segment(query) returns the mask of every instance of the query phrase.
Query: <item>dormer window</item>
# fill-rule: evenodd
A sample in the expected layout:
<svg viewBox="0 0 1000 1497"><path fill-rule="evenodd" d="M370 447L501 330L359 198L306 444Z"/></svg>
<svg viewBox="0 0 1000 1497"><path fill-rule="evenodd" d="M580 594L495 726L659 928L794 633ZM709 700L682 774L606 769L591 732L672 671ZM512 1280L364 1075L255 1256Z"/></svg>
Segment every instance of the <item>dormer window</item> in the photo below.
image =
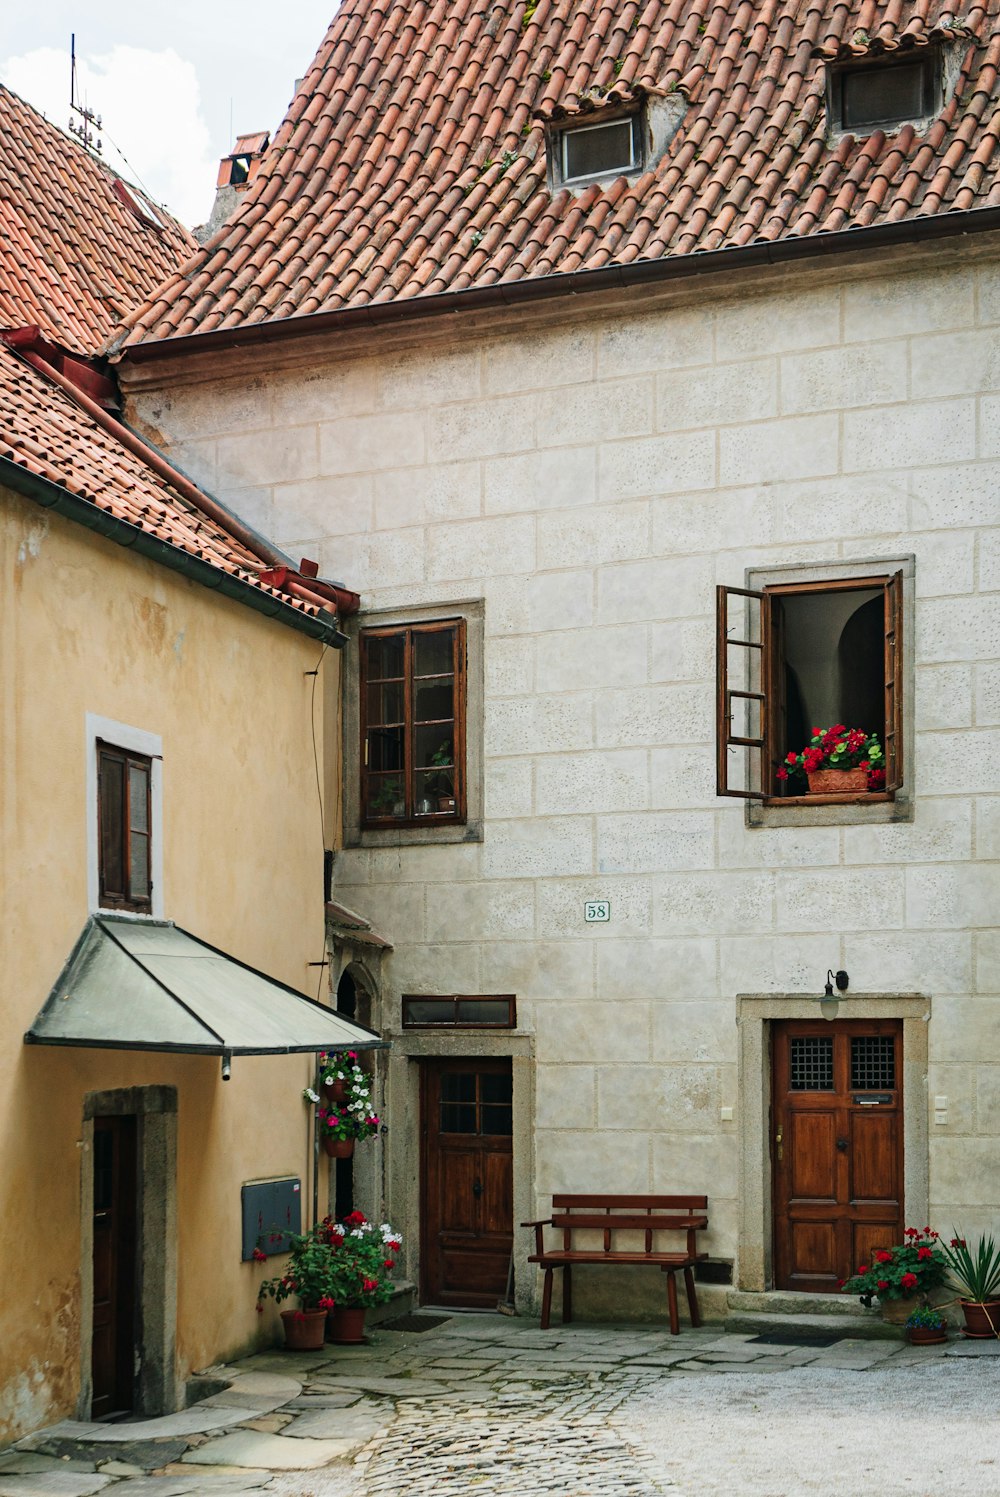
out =
<svg viewBox="0 0 1000 1497"><path fill-rule="evenodd" d="M632 173L641 169L643 164L643 135L641 114L637 114L606 120L596 124L578 125L562 130L557 136L559 177L563 184L585 183L600 178Z"/></svg>
<svg viewBox="0 0 1000 1497"><path fill-rule="evenodd" d="M940 107L940 70L937 52L930 51L915 59L911 53L906 61L868 62L835 70L830 79L830 117L834 128L841 131L862 134L878 129L891 131L907 123L914 123L936 115Z"/></svg>

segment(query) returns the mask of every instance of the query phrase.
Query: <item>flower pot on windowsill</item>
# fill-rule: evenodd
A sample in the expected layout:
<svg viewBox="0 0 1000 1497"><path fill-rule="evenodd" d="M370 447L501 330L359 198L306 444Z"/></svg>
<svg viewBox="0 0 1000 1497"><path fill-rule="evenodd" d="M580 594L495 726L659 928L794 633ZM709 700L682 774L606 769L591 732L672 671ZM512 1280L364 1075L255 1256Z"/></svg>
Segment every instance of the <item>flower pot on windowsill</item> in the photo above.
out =
<svg viewBox="0 0 1000 1497"><path fill-rule="evenodd" d="M280 1315L284 1329L286 1349L298 1351L323 1349L327 1311L323 1309L281 1310Z"/></svg>
<svg viewBox="0 0 1000 1497"><path fill-rule="evenodd" d="M341 1139L324 1136L322 1140L325 1152L329 1157L341 1159L352 1157L355 1149L355 1138Z"/></svg>
<svg viewBox="0 0 1000 1497"><path fill-rule="evenodd" d="M827 768L807 774L809 794L857 796L868 791L868 772L862 768L844 769L833 769Z"/></svg>
<svg viewBox="0 0 1000 1497"><path fill-rule="evenodd" d="M965 1319L964 1335L970 1339L1000 1339L1000 1299L994 1299L982 1302L971 1301L962 1299L960 1303Z"/></svg>

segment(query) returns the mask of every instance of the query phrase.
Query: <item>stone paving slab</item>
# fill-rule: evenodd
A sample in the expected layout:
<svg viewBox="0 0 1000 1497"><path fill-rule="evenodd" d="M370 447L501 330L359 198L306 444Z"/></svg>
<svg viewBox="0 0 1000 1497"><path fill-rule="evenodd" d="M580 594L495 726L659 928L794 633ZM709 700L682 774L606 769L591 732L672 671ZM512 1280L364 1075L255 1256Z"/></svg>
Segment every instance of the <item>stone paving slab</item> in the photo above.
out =
<svg viewBox="0 0 1000 1497"><path fill-rule="evenodd" d="M305 1470L325 1465L351 1452L351 1442L332 1440L300 1439L292 1440L281 1436L247 1431L239 1431L223 1436L187 1453L183 1463L238 1468L248 1467L264 1471L282 1471Z"/></svg>
<svg viewBox="0 0 1000 1497"><path fill-rule="evenodd" d="M20 1475L14 1474L0 1474L0 1497L88 1497L102 1490L112 1483L113 1478L92 1473L88 1474L60 1469L54 1469L47 1472L39 1472Z"/></svg>
<svg viewBox="0 0 1000 1497"><path fill-rule="evenodd" d="M329 1439L352 1442L355 1449L366 1443L389 1426L395 1418L394 1409L383 1405L381 1411L370 1404L357 1406L350 1409L318 1411L302 1414L293 1420L282 1433L287 1437Z"/></svg>

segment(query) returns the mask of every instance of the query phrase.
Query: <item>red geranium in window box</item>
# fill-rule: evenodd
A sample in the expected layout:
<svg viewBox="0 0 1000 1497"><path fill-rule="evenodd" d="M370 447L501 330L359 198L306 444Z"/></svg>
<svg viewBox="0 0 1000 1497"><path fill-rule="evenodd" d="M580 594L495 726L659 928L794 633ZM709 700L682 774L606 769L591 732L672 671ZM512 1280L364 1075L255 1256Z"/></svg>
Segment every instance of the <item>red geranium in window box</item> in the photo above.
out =
<svg viewBox="0 0 1000 1497"><path fill-rule="evenodd" d="M814 727L810 742L801 752L790 751L776 773L777 780L785 781L794 775L806 776L810 793L855 795L882 789L885 783L884 756L878 737L861 728L849 728L842 724L836 724L829 728Z"/></svg>

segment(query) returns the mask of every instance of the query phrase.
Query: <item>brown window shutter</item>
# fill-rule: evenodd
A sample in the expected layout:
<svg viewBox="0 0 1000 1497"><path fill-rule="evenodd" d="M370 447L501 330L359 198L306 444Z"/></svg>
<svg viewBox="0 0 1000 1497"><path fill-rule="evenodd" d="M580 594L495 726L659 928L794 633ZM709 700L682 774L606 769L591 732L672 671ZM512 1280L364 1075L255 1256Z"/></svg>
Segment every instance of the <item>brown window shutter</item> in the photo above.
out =
<svg viewBox="0 0 1000 1497"><path fill-rule="evenodd" d="M901 571L892 575L885 584L885 745L886 792L896 791L902 786L904 770L903 757L902 707L903 631L903 575Z"/></svg>
<svg viewBox="0 0 1000 1497"><path fill-rule="evenodd" d="M126 799L125 760L122 754L98 748L99 896L102 906L113 906L124 902L126 889L126 859L124 829Z"/></svg>
<svg viewBox="0 0 1000 1497"><path fill-rule="evenodd" d="M770 793L771 770L769 745L771 710L768 687L772 667L770 643L771 639L770 597L762 592L719 586L717 590L717 795L760 800ZM759 612L755 638L729 637L729 600L733 597L747 598L758 605ZM757 703L758 735L733 733L733 701ZM759 691L730 686L730 652L734 650L744 651L749 682L759 677ZM747 770L746 789L736 788L729 783L733 763L729 755L733 749L742 749ZM753 669L755 655L758 669Z"/></svg>

